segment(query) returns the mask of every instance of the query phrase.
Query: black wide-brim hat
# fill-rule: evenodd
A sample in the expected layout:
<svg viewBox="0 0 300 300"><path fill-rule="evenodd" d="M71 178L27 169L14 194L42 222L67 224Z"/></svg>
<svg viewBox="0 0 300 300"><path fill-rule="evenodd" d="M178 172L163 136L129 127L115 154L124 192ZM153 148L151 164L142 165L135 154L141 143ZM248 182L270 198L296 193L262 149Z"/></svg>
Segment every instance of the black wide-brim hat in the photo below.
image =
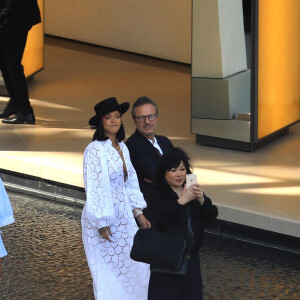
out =
<svg viewBox="0 0 300 300"><path fill-rule="evenodd" d="M96 115L92 117L89 121L89 125L93 126L97 126L103 116L114 111L119 111L121 115L125 113L129 108L130 104L127 102L121 103L123 104L118 104L117 98L113 97L112 97L107 99L103 100L94 106L94 109L96 113Z"/></svg>

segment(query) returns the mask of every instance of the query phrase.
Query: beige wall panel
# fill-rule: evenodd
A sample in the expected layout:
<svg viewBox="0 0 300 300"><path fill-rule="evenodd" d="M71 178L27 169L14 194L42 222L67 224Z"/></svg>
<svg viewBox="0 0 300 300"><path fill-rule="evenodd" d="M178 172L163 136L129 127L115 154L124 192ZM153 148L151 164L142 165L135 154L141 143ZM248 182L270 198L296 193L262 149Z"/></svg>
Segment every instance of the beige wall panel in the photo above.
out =
<svg viewBox="0 0 300 300"><path fill-rule="evenodd" d="M95 44L152 56L187 63L191 63L191 0L76 0L45 0L45 33L53 35Z"/></svg>

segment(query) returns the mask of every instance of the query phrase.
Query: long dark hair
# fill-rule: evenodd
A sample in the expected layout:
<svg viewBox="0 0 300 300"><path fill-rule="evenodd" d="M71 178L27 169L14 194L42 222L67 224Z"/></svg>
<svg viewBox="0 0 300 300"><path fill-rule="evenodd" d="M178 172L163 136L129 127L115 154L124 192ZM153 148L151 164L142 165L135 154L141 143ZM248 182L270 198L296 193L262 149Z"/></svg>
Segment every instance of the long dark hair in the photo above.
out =
<svg viewBox="0 0 300 300"><path fill-rule="evenodd" d="M167 171L169 171L173 168L177 168L180 164L182 161L186 169L188 175L192 173L191 168L190 159L188 155L181 148L177 147L176 146L173 150L169 151L162 155L160 160L158 166L155 177L153 181L154 185L155 185L162 188L166 186L168 186L168 184L165 177Z"/></svg>
<svg viewBox="0 0 300 300"><path fill-rule="evenodd" d="M93 141L97 140L98 141L105 141L109 138L105 136L104 130L102 122L102 117L101 119L97 125L96 128L96 130L93 136ZM119 130L117 133L116 138L118 142L120 142L125 139L125 130L123 124L122 122Z"/></svg>

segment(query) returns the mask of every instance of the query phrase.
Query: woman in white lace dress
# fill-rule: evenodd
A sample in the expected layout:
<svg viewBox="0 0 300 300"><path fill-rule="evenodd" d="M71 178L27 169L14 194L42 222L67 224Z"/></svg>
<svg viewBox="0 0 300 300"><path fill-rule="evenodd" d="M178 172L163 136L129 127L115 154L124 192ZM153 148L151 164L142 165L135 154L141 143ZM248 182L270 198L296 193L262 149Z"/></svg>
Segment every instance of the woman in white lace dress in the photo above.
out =
<svg viewBox="0 0 300 300"><path fill-rule="evenodd" d="M0 227L8 225L14 222L13 211L7 194L4 186L0 177ZM1 236L1 229L0 232L0 279L1 277L1 263L2 257L6 256L7 254L6 250L3 244Z"/></svg>
<svg viewBox="0 0 300 300"><path fill-rule="evenodd" d="M136 262L130 259L130 252L135 234L138 228L135 219L139 222L142 228L149 228L151 225L142 213L142 209L146 207L146 203L140 190L136 173L131 163L128 149L122 141L125 137L121 116L129 109L129 103L118 104L116 98L109 98L100 102L94 107L96 114L88 123L96 129L93 140L86 148L84 154L84 178L86 194L86 202L82 214L82 237L89 268L92 275L95 299L108 300L146 300L150 274L149 265Z"/></svg>

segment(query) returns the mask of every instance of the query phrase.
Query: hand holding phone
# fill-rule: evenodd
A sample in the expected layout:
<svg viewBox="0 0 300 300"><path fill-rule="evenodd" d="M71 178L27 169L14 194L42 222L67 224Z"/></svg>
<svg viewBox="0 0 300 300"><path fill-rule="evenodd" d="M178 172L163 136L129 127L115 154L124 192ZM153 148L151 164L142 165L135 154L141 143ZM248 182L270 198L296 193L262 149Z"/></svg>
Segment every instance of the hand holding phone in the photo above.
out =
<svg viewBox="0 0 300 300"><path fill-rule="evenodd" d="M197 175L195 174L187 174L186 177L186 186L187 188L193 184L197 184Z"/></svg>
<svg viewBox="0 0 300 300"><path fill-rule="evenodd" d="M197 175L195 174L187 174L186 177L186 184L184 189L183 190L182 194L178 200L179 204L184 205L188 203L192 200L195 199L195 188L191 189L189 189L190 186L194 184L197 184Z"/></svg>

